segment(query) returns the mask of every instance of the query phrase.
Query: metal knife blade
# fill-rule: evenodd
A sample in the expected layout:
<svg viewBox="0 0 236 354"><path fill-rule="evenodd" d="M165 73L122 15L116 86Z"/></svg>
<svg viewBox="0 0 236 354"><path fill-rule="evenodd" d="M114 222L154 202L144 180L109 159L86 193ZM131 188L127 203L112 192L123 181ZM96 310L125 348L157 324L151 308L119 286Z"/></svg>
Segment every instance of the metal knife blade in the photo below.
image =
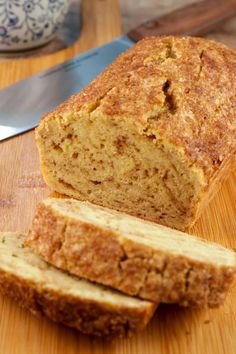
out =
<svg viewBox="0 0 236 354"><path fill-rule="evenodd" d="M113 61L116 57L135 43L126 36L122 36L114 41L81 54L63 63L46 70L10 86L0 91L0 142L8 138L29 130L37 126L41 117L47 112L54 109L56 106L73 94L77 93L90 82Z"/></svg>

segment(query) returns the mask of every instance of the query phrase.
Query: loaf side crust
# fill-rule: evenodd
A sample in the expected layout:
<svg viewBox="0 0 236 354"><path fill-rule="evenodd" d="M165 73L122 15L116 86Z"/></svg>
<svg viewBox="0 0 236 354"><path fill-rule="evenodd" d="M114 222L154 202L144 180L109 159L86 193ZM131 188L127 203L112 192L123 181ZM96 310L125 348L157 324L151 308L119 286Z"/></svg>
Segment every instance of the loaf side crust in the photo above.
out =
<svg viewBox="0 0 236 354"><path fill-rule="evenodd" d="M41 167L46 184L58 192L76 198L128 213L184 231L190 229L219 188L226 177L235 166L236 145L236 55L234 51L219 43L201 38L168 36L146 38L120 56L86 88L72 97L52 112L46 115L36 130L36 140L40 155ZM146 171L143 164L139 164L139 158L146 162L149 157L140 153L138 157L129 150L132 135L138 136L136 152L142 139L154 145L150 154L154 162L161 145L169 148L176 162L161 175L158 163ZM96 159L96 155L102 148L89 133L87 128L78 139L78 134L81 130L81 122L93 127L95 121L98 127L106 124L105 129L109 134L105 136L104 155ZM140 198L135 198L131 192L126 203L124 199L130 184L130 190L135 191L131 184L140 181ZM116 128L116 124L122 126L119 131L119 135L113 142L109 141L111 130ZM159 191L146 185L153 179L153 186L162 186L164 191L164 197L158 200ZM172 177L176 174L180 176L189 175L188 183L177 181ZM114 178L118 171L129 167L134 164L133 169ZM77 148L83 139L90 143L83 149ZM121 161L122 156L131 158L125 161L117 166L117 161ZM105 159L103 170L95 165ZM113 190L117 192L113 199L108 194ZM147 177L139 180L140 175L147 173ZM182 186L182 191L176 193L175 189ZM108 148L114 149L114 153L108 154ZM181 200L183 194L188 194L185 199ZM184 163L184 167L179 163L178 159ZM104 136L101 130L97 135ZM83 164L85 158L90 161Z"/></svg>
<svg viewBox="0 0 236 354"><path fill-rule="evenodd" d="M40 141L40 130L51 120L61 116L61 125L67 127L70 112L85 113L92 113L98 109L105 116L118 117L125 120L131 119L137 127L141 134L152 135L165 140L183 150L193 164L203 169L208 180L221 165L225 158L235 155L236 147L235 112L236 82L236 52L225 45L208 39L193 37L168 36L166 37L149 37L142 40L119 57L91 83L79 93L72 96L53 111L45 115L36 131L36 136ZM148 113L155 104L164 109L157 118L149 117ZM159 78L156 88L152 81L145 86L141 84L152 76ZM158 90L161 83L169 87ZM157 93L157 101L153 98ZM129 95L132 91L133 100ZM128 96L126 101L123 94ZM139 103L138 107L136 99Z"/></svg>
<svg viewBox="0 0 236 354"><path fill-rule="evenodd" d="M2 270L0 264L0 292L4 295L16 301L20 306L29 310L32 314L45 316L54 321L76 329L86 334L108 338L121 337L129 336L138 331L144 329L155 311L156 306L150 303L150 306L146 306L141 308L131 308L125 306L104 304L97 302L91 295L91 301L63 292L59 293L52 289L47 287L47 284L40 284L18 276L9 272Z"/></svg>
<svg viewBox="0 0 236 354"><path fill-rule="evenodd" d="M185 257L154 249L150 246L136 242L129 238L128 240L116 231L76 219L63 216L50 206L42 203L38 206L31 231L26 241L27 245L37 254L50 263L71 273L112 287L125 293L155 302L176 303L185 306L210 307L217 307L223 303L227 292L235 277L236 267L220 266L209 263L193 260L190 255Z"/></svg>

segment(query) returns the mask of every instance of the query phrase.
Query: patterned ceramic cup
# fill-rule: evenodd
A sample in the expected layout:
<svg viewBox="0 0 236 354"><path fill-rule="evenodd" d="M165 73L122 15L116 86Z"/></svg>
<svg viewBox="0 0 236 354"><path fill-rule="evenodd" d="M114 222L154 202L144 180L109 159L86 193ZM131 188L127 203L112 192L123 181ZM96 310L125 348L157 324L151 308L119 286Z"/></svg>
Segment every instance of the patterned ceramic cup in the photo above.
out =
<svg viewBox="0 0 236 354"><path fill-rule="evenodd" d="M56 31L63 21L67 12L69 0L0 0L0 51L14 51L32 48L40 46L50 41L54 36Z"/></svg>

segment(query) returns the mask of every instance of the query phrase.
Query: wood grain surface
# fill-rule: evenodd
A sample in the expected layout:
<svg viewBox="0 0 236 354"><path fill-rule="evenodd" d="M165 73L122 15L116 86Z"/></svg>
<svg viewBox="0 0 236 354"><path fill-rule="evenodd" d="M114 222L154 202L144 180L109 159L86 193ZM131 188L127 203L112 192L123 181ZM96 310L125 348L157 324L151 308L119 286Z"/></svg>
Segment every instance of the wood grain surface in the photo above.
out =
<svg viewBox="0 0 236 354"><path fill-rule="evenodd" d="M183 309L176 306L161 306L146 330L130 339L124 340L116 340L110 343L99 339L90 338L75 331L53 323L46 319L35 317L19 307L9 299L0 296L0 354L134 354L232 354L236 353L236 287L233 287L224 305L220 309L212 310L195 310ZM37 153L34 141L34 133L30 132L8 140L0 144L0 231L16 230L26 232L29 228L36 203L49 194L49 190L45 185L41 177ZM69 58L78 53L112 39L121 33L119 7L116 0L83 0L82 5L83 27L80 39L73 47L49 56L32 59L9 61L1 61L0 66L0 87L2 88L16 81ZM226 246L236 248L236 173L232 172L231 176L206 210L192 231L193 234L202 236L209 240L216 241Z"/></svg>

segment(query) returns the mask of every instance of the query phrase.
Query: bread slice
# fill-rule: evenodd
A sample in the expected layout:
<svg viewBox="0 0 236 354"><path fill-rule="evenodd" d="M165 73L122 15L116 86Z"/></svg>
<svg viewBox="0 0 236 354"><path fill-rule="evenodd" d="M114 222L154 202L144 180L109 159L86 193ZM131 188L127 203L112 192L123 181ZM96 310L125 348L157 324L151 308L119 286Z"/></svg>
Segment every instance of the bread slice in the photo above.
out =
<svg viewBox="0 0 236 354"><path fill-rule="evenodd" d="M236 53L222 44L200 38L199 37L150 37L141 41L122 55L86 88L53 111L44 117L36 131L36 140L39 151L43 176L47 184L59 193L121 211L181 230L185 230L191 227L204 207L216 192L234 165L236 153L236 107L235 103L236 89Z"/></svg>
<svg viewBox="0 0 236 354"><path fill-rule="evenodd" d="M186 306L204 306L215 307L220 305L223 301L227 291L234 278L236 269L236 257L234 252L214 243L210 243L193 236L155 224L118 212L93 205L89 203L68 199L49 198L43 201L38 207L33 223L31 232L27 240L27 244L36 253L52 264L69 272L112 287L128 294L156 302L177 303Z"/></svg>
<svg viewBox="0 0 236 354"><path fill-rule="evenodd" d="M130 297L104 287L76 277L55 268L49 265L34 254L28 248L23 246L24 236L16 233L0 233L0 291L7 296L14 299L22 306L29 309L32 313L44 315L55 321L77 329L84 333L101 336L125 336L144 328L153 314L156 306L149 302Z"/></svg>

